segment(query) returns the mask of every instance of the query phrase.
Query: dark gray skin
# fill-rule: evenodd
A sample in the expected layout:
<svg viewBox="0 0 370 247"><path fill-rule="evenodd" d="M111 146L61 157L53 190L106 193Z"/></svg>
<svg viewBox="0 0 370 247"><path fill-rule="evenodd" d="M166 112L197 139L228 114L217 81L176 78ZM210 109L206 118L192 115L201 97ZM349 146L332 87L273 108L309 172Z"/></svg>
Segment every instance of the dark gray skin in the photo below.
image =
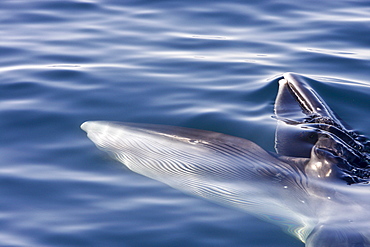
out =
<svg viewBox="0 0 370 247"><path fill-rule="evenodd" d="M279 91L275 105L275 114L278 119L285 123L283 127L279 123L276 133L276 150L278 154L286 156L301 157L308 158L312 157L312 151L318 156L323 156L332 159L331 166L339 168L339 174L334 175L339 176L349 184L369 181L369 174L370 156L369 154L370 146L367 139L348 130L321 98L305 83L304 78L298 75L290 73L286 73L280 83ZM299 145L291 145L292 142ZM288 131L284 128L288 128Z"/></svg>
<svg viewBox="0 0 370 247"><path fill-rule="evenodd" d="M214 132L169 126L104 122L86 122L80 127L87 132L89 138L101 149L106 151L132 171L160 181L189 194L197 195L210 200L247 211L265 220L279 224L286 231L300 239L309 247L370 247L370 205L369 201L370 191L365 184L369 181L369 154L370 146L365 138L350 131L335 115L325 103L307 84L304 77L287 72L279 83L279 90L275 105L275 113L278 123L276 134L276 154L270 154L251 141ZM276 223L273 219L283 219Z"/></svg>
<svg viewBox="0 0 370 247"><path fill-rule="evenodd" d="M324 180L344 180L348 185L358 183L367 183L369 180L369 167L370 163L369 148L369 143L367 139L348 130L321 98L304 82L304 78L298 75L289 73L284 75L284 79L280 83L279 92L275 106L275 115L284 122L286 126L294 126L295 130L291 132L282 130L278 126L276 134L276 152L283 155L330 161L320 169L313 169L309 161L304 167L306 175L311 176L319 176ZM348 226L327 225L323 224L315 227L309 236L306 241L306 246L321 246L350 247L370 246L369 238ZM287 108L292 105L293 101L297 102L299 106L296 111ZM286 140L288 139L302 145L297 145L298 149L293 148ZM303 117L298 114L300 109ZM329 175L324 175L331 171Z"/></svg>

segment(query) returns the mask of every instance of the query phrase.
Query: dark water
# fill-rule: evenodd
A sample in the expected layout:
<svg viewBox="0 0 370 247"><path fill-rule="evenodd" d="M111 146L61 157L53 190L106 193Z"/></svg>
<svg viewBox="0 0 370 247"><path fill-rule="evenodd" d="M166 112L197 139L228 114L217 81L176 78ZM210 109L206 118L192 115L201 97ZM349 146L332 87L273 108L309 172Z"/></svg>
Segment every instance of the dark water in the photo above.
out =
<svg viewBox="0 0 370 247"><path fill-rule="evenodd" d="M168 124L217 131L249 139L272 152L275 124L273 117L273 104L277 90L276 78L288 70L314 78L312 86L343 119L356 130L369 136L370 86L370 1L312 1L308 3L297 1L101 1L85 0L49 1L1 0L0 5L0 129L0 184L0 246L272 246L305 246L275 226L238 211L185 195L160 183L130 172L98 150L78 127L86 120L108 120Z"/></svg>

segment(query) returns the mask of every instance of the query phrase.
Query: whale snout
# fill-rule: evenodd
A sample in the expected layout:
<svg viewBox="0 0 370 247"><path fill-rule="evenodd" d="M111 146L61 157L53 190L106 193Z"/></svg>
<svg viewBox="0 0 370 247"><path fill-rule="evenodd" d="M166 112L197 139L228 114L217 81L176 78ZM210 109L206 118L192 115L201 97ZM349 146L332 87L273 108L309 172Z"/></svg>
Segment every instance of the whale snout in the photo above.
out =
<svg viewBox="0 0 370 247"><path fill-rule="evenodd" d="M80 128L86 132L87 132L88 127L89 129L90 122L85 122L81 124L80 127Z"/></svg>

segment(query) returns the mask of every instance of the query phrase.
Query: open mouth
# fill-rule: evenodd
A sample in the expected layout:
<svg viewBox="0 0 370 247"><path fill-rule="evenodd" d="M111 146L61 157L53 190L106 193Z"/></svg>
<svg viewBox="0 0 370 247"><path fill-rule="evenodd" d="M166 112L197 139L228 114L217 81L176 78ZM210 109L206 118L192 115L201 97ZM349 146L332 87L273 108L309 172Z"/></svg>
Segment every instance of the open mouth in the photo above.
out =
<svg viewBox="0 0 370 247"><path fill-rule="evenodd" d="M338 166L342 163L341 169L345 173L359 180L369 177L370 157L369 153L370 147L368 139L352 131L348 130L335 114L314 90L310 88L306 82L304 77L291 73L285 73L279 83L279 90L275 105L275 113L276 117L279 121L276 133L275 148L278 154L296 157L312 158L312 149L317 154L322 154L330 156L332 161L334 157Z"/></svg>

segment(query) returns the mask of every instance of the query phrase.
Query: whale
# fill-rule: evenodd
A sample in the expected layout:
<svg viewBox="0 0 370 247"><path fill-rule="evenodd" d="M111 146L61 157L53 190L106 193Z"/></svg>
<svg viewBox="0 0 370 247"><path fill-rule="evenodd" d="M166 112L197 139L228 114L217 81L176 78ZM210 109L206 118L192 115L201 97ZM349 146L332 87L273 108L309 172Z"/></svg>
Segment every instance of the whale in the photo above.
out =
<svg viewBox="0 0 370 247"><path fill-rule="evenodd" d="M219 204L239 209L280 226L282 230L302 241L308 247L370 247L370 162L370 144L366 137L355 132L335 114L319 95L309 86L310 78L294 73L284 73L279 80L279 85L274 107L274 117L277 123L275 135L275 152L268 152L250 140L211 131L172 126L147 124L99 121L86 121L81 126L90 140L100 149L106 152L132 171L164 183L187 194L201 197Z"/></svg>

